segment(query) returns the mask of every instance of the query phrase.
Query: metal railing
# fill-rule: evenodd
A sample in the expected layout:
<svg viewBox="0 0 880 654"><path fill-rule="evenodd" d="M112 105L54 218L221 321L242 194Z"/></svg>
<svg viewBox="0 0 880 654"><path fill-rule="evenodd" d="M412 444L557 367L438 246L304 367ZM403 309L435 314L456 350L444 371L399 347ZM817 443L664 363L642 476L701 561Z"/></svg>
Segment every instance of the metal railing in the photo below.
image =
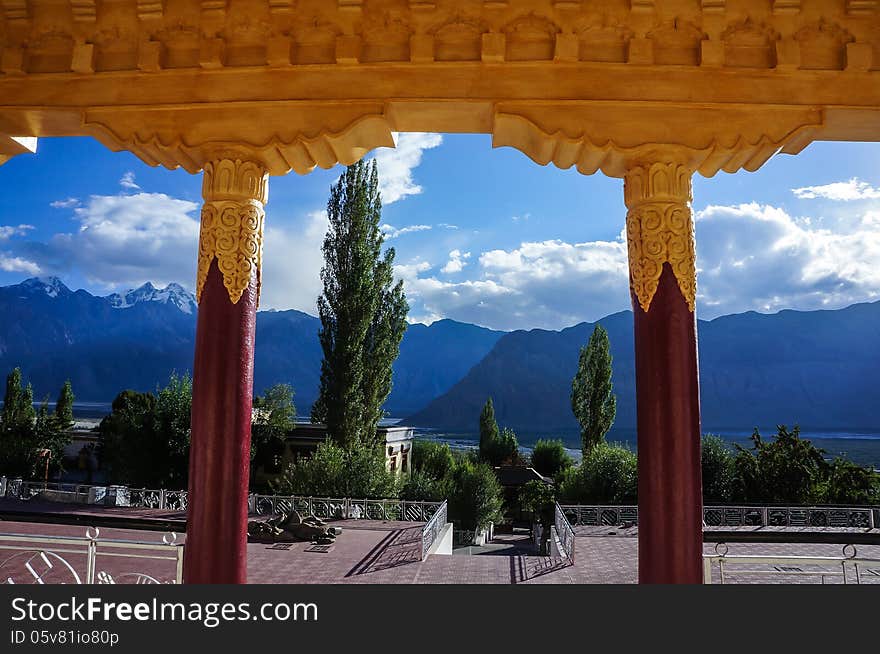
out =
<svg viewBox="0 0 880 654"><path fill-rule="evenodd" d="M422 529L422 545L421 560L425 560L428 552L448 522L447 513L447 503L445 499Z"/></svg>
<svg viewBox="0 0 880 654"><path fill-rule="evenodd" d="M718 583L723 584L731 582L739 578L754 583L766 583L783 578L787 580L798 578L806 581L819 579L822 584L839 581L843 584L880 583L880 559L871 559L859 558L855 546L848 544L843 547L842 556L837 557L823 556L776 556L754 555L729 555L727 545L719 542L715 548L715 554L703 556L703 584L713 584L713 570L718 569Z"/></svg>
<svg viewBox="0 0 880 654"><path fill-rule="evenodd" d="M845 506L769 506L751 505L747 506L706 506L703 510L704 524L709 527L726 526L759 526L832 527L872 529L880 525L880 508L868 506L863 507ZM571 524L577 526L617 526L629 523L638 524L638 507L631 505L561 505L561 509Z"/></svg>
<svg viewBox="0 0 880 654"><path fill-rule="evenodd" d="M176 511L186 511L188 504L188 492L184 490L177 490L134 488L129 488L127 491L128 497L125 505L138 508L151 508Z"/></svg>
<svg viewBox="0 0 880 654"><path fill-rule="evenodd" d="M555 516L554 522L557 535L559 539L561 548L571 563L573 564L575 560L575 536L574 531L561 506L557 503L554 510Z"/></svg>
<svg viewBox="0 0 880 654"><path fill-rule="evenodd" d="M417 522L429 522L443 502L413 501L393 499L360 499L251 494L248 499L248 511L261 515L275 514L280 509L287 511L294 509L301 513L327 519L395 520ZM81 503L176 511L185 511L188 506L188 492L184 490L175 490L77 484L26 482L19 479L7 480L5 496L26 500L39 496L47 491L53 495L52 499Z"/></svg>
<svg viewBox="0 0 880 654"><path fill-rule="evenodd" d="M395 520L417 522L429 522L446 502L411 501L392 499L368 499L334 498L254 494L248 497L249 511L261 515L268 515L284 511L295 510L304 515L313 515L322 519Z"/></svg>
<svg viewBox="0 0 880 654"><path fill-rule="evenodd" d="M52 536L4 533L0 535L0 551L16 552L0 561L0 583L14 584L18 583L43 584L49 583L98 584L134 583L138 584L183 583L184 544L177 542L177 534L172 532L162 536L161 542L137 541L99 538L99 528L87 528L85 537ZM100 564L103 558L109 566L109 560L136 561L140 564L146 561L166 561L173 565L173 575L165 574L162 581L162 573L154 570L149 572L137 571L123 567L112 572Z"/></svg>

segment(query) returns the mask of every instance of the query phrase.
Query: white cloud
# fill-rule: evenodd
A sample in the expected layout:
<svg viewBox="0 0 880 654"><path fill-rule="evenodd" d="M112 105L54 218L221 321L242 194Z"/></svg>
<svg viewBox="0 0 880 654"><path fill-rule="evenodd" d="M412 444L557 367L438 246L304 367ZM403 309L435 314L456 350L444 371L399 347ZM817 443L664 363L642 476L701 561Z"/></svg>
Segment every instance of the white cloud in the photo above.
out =
<svg viewBox="0 0 880 654"><path fill-rule="evenodd" d="M0 253L0 270L8 272L21 272L30 275L37 275L41 273L41 268L35 263L20 257L9 255L5 253Z"/></svg>
<svg viewBox="0 0 880 654"><path fill-rule="evenodd" d="M322 243L328 227L327 211L313 211L291 225L281 225L282 217L277 213L267 214L264 240L262 280L260 309L297 309L314 315L316 311L316 300L322 290L320 271L323 264Z"/></svg>
<svg viewBox="0 0 880 654"><path fill-rule="evenodd" d="M470 258L471 254L470 252L463 253L459 250L455 249L449 253L449 260L440 271L444 273L449 274L461 272L466 265L465 260Z"/></svg>
<svg viewBox="0 0 880 654"><path fill-rule="evenodd" d="M135 183L135 174L131 171L127 171L122 177L119 181L120 186L126 189L133 190L140 190L140 186Z"/></svg>
<svg viewBox="0 0 880 654"><path fill-rule="evenodd" d="M61 209L67 208L71 208L79 205L80 201L78 198L70 197L64 200L57 200L50 203L50 207Z"/></svg>
<svg viewBox="0 0 880 654"><path fill-rule="evenodd" d="M419 270L399 266L394 270L404 282L407 293L414 301L414 319L427 321L442 316L502 329L532 328L537 327L556 328L603 316L628 306L626 253L623 242L598 242L570 244L558 240L533 243L525 243L513 250L491 250L480 255L478 278L457 282L442 281L433 276L421 276L431 268L425 265ZM449 263L466 258L460 251L453 251L447 264L440 272L448 272Z"/></svg>
<svg viewBox="0 0 880 654"><path fill-rule="evenodd" d="M515 222L522 222L527 221L530 219L531 215L530 213L524 213L526 214L512 216L512 221Z"/></svg>
<svg viewBox="0 0 880 654"><path fill-rule="evenodd" d="M194 214L200 206L195 203L170 197L164 194L140 192L132 195L92 196L81 206L74 208L74 219L80 224L76 232L55 234L46 244L27 244L22 251L48 273L62 274L73 268L78 269L91 282L106 288L135 287L149 280L163 286L171 282L182 283L191 289L194 282L199 221Z"/></svg>
<svg viewBox="0 0 880 654"><path fill-rule="evenodd" d="M395 239L405 234L415 232L431 230L433 226L423 224L404 227L399 229L389 224L382 224L380 229L384 235L386 240Z"/></svg>
<svg viewBox="0 0 880 654"><path fill-rule="evenodd" d="M439 146L442 142L442 135L431 133L401 133L394 134L396 145L395 149L387 148L382 148L378 150L375 156L378 165L380 189L383 204L388 205L410 196L422 193L422 187L413 180L413 170L420 165L424 151Z"/></svg>
<svg viewBox="0 0 880 654"><path fill-rule="evenodd" d="M822 221L792 216L780 208L753 203L733 206L710 206L696 213L699 317L709 319L721 315L751 310L772 312L787 308L808 309L837 308L880 297L880 222L876 210L861 216ZM427 264L395 268L411 299L414 319L429 321L441 316L501 329L542 327L556 329L630 308L626 246L623 233L617 240L573 244L558 240L521 243L518 248L483 251L469 280L454 282L440 281ZM454 250L440 272L456 271Z"/></svg>
<svg viewBox="0 0 880 654"><path fill-rule="evenodd" d="M791 216L781 208L752 203L733 206L710 206L696 214L697 249L699 270L698 304L704 317L747 310L774 311L786 308L808 309L835 308L880 297L880 268L875 264L880 258L880 225L866 221L843 221L821 228L815 227L813 222Z"/></svg>
<svg viewBox="0 0 880 654"><path fill-rule="evenodd" d="M24 235L29 231L35 229L33 225L25 224L21 224L16 226L12 225L8 226L0 225L0 241L8 240L11 236L20 236Z"/></svg>
<svg viewBox="0 0 880 654"><path fill-rule="evenodd" d="M803 187L792 189L795 196L801 199L816 199L821 198L839 201L849 201L880 198L880 188L875 187L854 177L846 182L837 182L824 185Z"/></svg>

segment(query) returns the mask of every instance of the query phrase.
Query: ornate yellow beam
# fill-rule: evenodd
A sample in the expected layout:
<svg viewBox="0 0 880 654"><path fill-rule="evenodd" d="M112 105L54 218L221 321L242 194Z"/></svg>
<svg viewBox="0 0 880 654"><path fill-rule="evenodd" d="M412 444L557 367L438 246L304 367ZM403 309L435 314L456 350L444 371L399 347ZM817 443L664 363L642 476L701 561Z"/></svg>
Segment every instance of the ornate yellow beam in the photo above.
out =
<svg viewBox="0 0 880 654"><path fill-rule="evenodd" d="M796 152L813 140L880 140L880 15L877 1L815 2L632 0L477 2L470 0L127 0L2 0L0 15L0 132L39 136L92 134L114 149L129 149L149 163L198 171L208 159L202 150L219 145L243 145L274 175L353 161L375 146L391 145L391 130L493 133L495 144L517 147L537 161L622 176L626 159L653 144L680 144L698 154L695 169L703 174L756 168L777 151Z"/></svg>
<svg viewBox="0 0 880 654"><path fill-rule="evenodd" d="M33 137L16 137L6 136L0 133L0 166L13 156L24 153L32 153L36 152L37 146L37 138Z"/></svg>

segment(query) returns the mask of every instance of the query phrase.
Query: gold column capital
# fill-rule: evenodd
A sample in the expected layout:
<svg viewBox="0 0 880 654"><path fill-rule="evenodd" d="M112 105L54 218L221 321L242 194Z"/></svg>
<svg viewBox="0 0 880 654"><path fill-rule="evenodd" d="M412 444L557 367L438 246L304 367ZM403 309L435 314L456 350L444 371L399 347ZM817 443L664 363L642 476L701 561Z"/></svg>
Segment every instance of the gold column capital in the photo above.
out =
<svg viewBox="0 0 880 654"><path fill-rule="evenodd" d="M624 177L624 198L628 209L626 225L631 289L642 309L647 313L657 290L664 263L669 264L676 278L679 288L691 311L695 311L696 279L694 225L691 207L693 168L681 163L656 161L648 163L639 163L629 166Z"/></svg>
<svg viewBox="0 0 880 654"><path fill-rule="evenodd" d="M212 260L216 259L231 302L237 303L255 275L259 299L263 233L265 215L264 206L268 198L268 171L262 163L240 158L219 158L205 163L202 191L204 200L201 216L196 292L196 297L199 302Z"/></svg>

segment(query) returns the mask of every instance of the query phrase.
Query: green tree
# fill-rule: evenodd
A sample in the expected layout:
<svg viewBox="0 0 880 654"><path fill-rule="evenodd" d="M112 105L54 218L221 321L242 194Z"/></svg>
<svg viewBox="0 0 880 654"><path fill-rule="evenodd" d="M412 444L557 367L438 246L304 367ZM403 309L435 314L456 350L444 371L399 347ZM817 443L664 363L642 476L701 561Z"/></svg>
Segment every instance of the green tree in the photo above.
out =
<svg viewBox="0 0 880 654"><path fill-rule="evenodd" d="M169 489L180 489L188 487L188 470L191 435L192 383L188 372L181 376L172 371L167 386L158 390L152 427L155 431L157 440L162 452L156 478L157 485Z"/></svg>
<svg viewBox="0 0 880 654"><path fill-rule="evenodd" d="M455 464L455 460L450 446L446 443L423 440L414 440L412 448L412 465L413 471L423 473L433 480L442 480L449 476Z"/></svg>
<svg viewBox="0 0 880 654"><path fill-rule="evenodd" d="M186 488L188 481L188 465L191 431L192 382L189 376L172 373L166 386L158 389L156 394L124 390L112 402L111 413L102 420L99 426L100 439L99 456L111 482L143 487L175 489Z"/></svg>
<svg viewBox="0 0 880 654"><path fill-rule="evenodd" d="M500 522L502 518L503 492L493 469L485 463L476 463L466 458L461 458L457 462L450 481L450 489L447 495L450 519L462 529L475 530L488 528L490 523Z"/></svg>
<svg viewBox="0 0 880 654"><path fill-rule="evenodd" d="M55 407L55 415L63 428L68 429L72 428L74 421L73 406L75 398L70 380L66 380L59 394Z"/></svg>
<svg viewBox="0 0 880 654"><path fill-rule="evenodd" d="M836 458L828 467L828 473L823 488L823 502L831 504L873 504L880 503L880 478L870 467L863 467L842 458Z"/></svg>
<svg viewBox="0 0 880 654"><path fill-rule="evenodd" d="M295 428L296 418L296 408L294 402L294 389L288 384L279 383L266 390L263 396L255 396L253 403L253 415L251 445L251 485L255 483L254 474L257 467L263 467L266 471L275 472L280 471L281 461L285 450L287 435Z"/></svg>
<svg viewBox="0 0 880 654"><path fill-rule="evenodd" d="M33 391L30 384L23 390L22 385L22 377L20 368L16 367L7 377L6 389L2 414L2 422L4 430L10 433L14 432L25 426L31 425L35 419L36 415L33 405Z"/></svg>
<svg viewBox="0 0 880 654"><path fill-rule="evenodd" d="M500 434L490 449L489 459L489 463L494 466L509 465L516 465L520 463L520 459L518 442L516 434L512 429L506 427L502 429Z"/></svg>
<svg viewBox="0 0 880 654"><path fill-rule="evenodd" d="M585 458L595 446L604 440L605 435L612 426L616 413L616 397L613 393L612 376L612 359L607 331L597 323L587 345L580 350L577 372L572 383L571 404L574 415L580 424L583 454Z"/></svg>
<svg viewBox="0 0 880 654"><path fill-rule="evenodd" d="M441 501L446 498L446 489L447 487L445 478L435 478L426 472L419 470L415 470L402 481L400 492L400 498L404 500L415 501Z"/></svg>
<svg viewBox="0 0 880 654"><path fill-rule="evenodd" d="M520 489L518 497L521 508L532 515L535 522L539 522L543 525L548 525L554 521L554 506L556 499L554 487L541 481L531 480Z"/></svg>
<svg viewBox="0 0 880 654"><path fill-rule="evenodd" d="M622 446L601 442L594 447L577 468L570 468L561 475L558 481L559 495L564 502L601 504L632 504L637 501L638 481L636 453Z"/></svg>
<svg viewBox="0 0 880 654"><path fill-rule="evenodd" d="M2 436L0 443L0 471L7 476L30 476L33 455L31 437L36 417L32 401L32 392L29 385L26 391L22 386L22 377L20 369L16 367L7 377L0 429Z"/></svg>
<svg viewBox="0 0 880 654"><path fill-rule="evenodd" d="M547 440L539 439L533 449L531 457L531 465L538 473L545 476L554 477L564 470L573 465L573 460L566 450L562 440Z"/></svg>
<svg viewBox="0 0 880 654"><path fill-rule="evenodd" d="M328 439L318 445L311 457L303 457L288 467L281 479L273 484L277 493L342 498L383 498L394 497L397 493L397 478L387 470L384 452L380 447L363 445L355 448L347 449Z"/></svg>
<svg viewBox="0 0 880 654"><path fill-rule="evenodd" d="M707 433L703 438L701 444L701 454L703 497L705 503L727 503L732 501L734 496L736 472L734 455L731 449L720 437Z"/></svg>
<svg viewBox="0 0 880 654"><path fill-rule="evenodd" d="M824 458L824 450L817 448L808 440L800 438L798 426L789 431L785 425L779 425L777 434L769 441L764 440L756 428L751 438L754 446L750 451L737 444L737 455L735 461L739 499L746 502L788 503L803 504L821 501L823 480L827 475L827 464Z"/></svg>
<svg viewBox="0 0 880 654"><path fill-rule="evenodd" d="M495 418L494 407L491 396L487 400L481 412L479 423L479 449L480 459L488 462L491 458L494 447L500 436L499 428Z"/></svg>
<svg viewBox="0 0 880 654"><path fill-rule="evenodd" d="M155 414L156 398L152 393L142 393L131 390L123 390L113 400L110 414L103 418L99 426L100 436L98 454L110 482L134 486L155 487L156 470L162 455L161 449L153 428L153 419Z"/></svg>
<svg viewBox="0 0 880 654"><path fill-rule="evenodd" d="M71 409L68 420L63 419L57 413L49 412L47 396L37 411L33 405L33 390L30 384L22 388L22 376L19 368L15 368L8 376L3 410L0 419L0 471L7 475L43 479L47 469L50 477L63 469L63 452L70 439L68 432L73 422ZM65 390L70 394L72 406L72 392L67 383L62 391L59 402L64 398Z"/></svg>
<svg viewBox="0 0 880 654"><path fill-rule="evenodd" d="M312 408L311 421L326 423L330 438L347 447L362 443L375 444L377 424L383 415L382 406L391 390L391 372L406 325L407 304L401 282L393 285L394 248L389 248L382 255L383 237L380 229L381 209L376 162L368 164L361 161L346 168L337 183L332 187L327 209L330 225L323 244L324 266L321 273L324 293L317 299L321 326L319 337L323 352L319 397Z"/></svg>

